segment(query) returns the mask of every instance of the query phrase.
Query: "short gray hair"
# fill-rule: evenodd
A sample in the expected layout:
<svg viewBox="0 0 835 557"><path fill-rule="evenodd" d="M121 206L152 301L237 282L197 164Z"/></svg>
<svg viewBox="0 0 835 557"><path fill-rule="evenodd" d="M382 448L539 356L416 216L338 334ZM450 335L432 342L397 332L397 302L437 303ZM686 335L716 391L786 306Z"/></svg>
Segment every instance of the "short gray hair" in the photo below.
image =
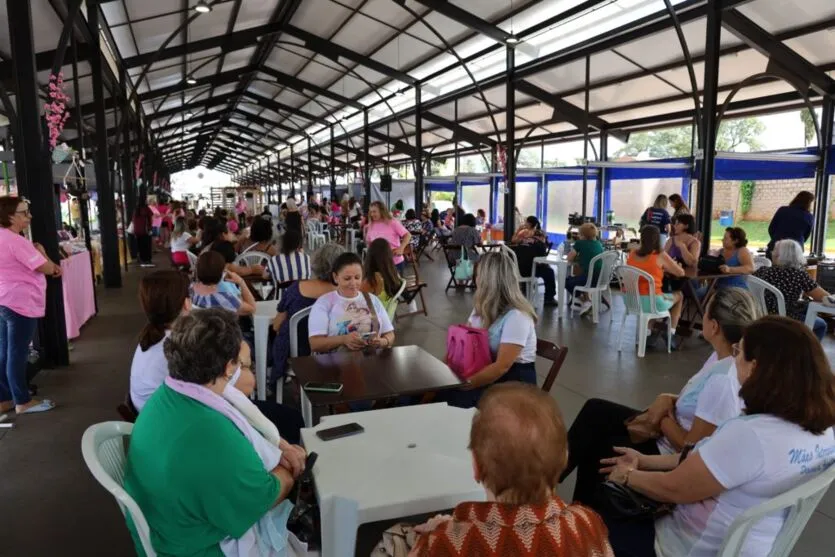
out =
<svg viewBox="0 0 835 557"><path fill-rule="evenodd" d="M775 266L795 268L801 270L805 270L807 262L803 254L802 248L800 244L794 240L787 239L776 242L772 254L772 261Z"/></svg>
<svg viewBox="0 0 835 557"><path fill-rule="evenodd" d="M237 360L241 348L242 336L237 314L225 309L214 308L197 311L180 317L173 323L169 337L165 340L164 353L168 362L169 372L172 378L195 384L206 385L223 375L229 362Z"/></svg>
<svg viewBox="0 0 835 557"><path fill-rule="evenodd" d="M331 242L323 245L316 249L311 256L311 270L314 277L320 280L328 282L332 282L332 271L334 263L339 256L345 252L345 248L339 244Z"/></svg>

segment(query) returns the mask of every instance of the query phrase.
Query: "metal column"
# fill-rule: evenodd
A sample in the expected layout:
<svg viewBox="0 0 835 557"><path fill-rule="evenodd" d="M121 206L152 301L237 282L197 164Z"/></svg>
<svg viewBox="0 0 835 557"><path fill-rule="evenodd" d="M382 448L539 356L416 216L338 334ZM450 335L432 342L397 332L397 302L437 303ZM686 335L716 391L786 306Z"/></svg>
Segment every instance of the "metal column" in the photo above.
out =
<svg viewBox="0 0 835 557"><path fill-rule="evenodd" d="M588 174L588 161L589 131L589 124L588 120L590 107L589 108L590 98L590 58L588 55L585 60L585 90L584 111L583 134L583 157L584 161L583 166L582 214L583 216L587 216L587 196Z"/></svg>
<svg viewBox="0 0 835 557"><path fill-rule="evenodd" d="M45 122L40 113L41 103L37 79L33 38L31 5L29 0L6 0L12 60L16 82L15 95L17 118L17 126L13 129L15 165L19 195L31 199L30 209L33 217L30 229L34 241L42 244L50 259L56 262L60 261L55 206L55 198L51 174L52 165L47 148L45 129ZM39 321L38 338L45 358L50 365L69 365L69 357L62 284L60 280L47 279L45 317Z"/></svg>
<svg viewBox="0 0 835 557"><path fill-rule="evenodd" d="M822 256L825 252L825 247L829 212L830 188L830 175L827 169L830 158L830 153L833 142L833 117L835 117L835 101L829 97L824 97L820 128L821 130L820 158L816 175L815 197L816 201L815 222L812 243L811 252Z"/></svg>
<svg viewBox="0 0 835 557"><path fill-rule="evenodd" d="M363 136L364 140L363 183L364 198L363 209L366 215L367 214L370 202L371 192L371 179L370 172L369 149L369 130L368 109L366 108L363 112Z"/></svg>
<svg viewBox="0 0 835 557"><path fill-rule="evenodd" d="M105 101L102 56L100 44L90 44L90 60L95 110L96 147L95 164L98 203L100 238L103 261L102 267L105 288L118 288L122 286L122 279L119 258L115 200L110 178L108 158L107 123L105 112ZM87 1L87 16L88 24L95 40L99 39L99 0Z"/></svg>
<svg viewBox="0 0 835 557"><path fill-rule="evenodd" d="M313 196L313 179L312 156L312 145L310 137L308 137L307 142L307 173L308 177L307 194L307 202L309 205Z"/></svg>
<svg viewBox="0 0 835 557"><path fill-rule="evenodd" d="M608 176L608 169L604 167L598 168L597 183L597 196L596 211L598 218L598 222L604 226L610 224L606 220L606 197L607 195L606 180ZM600 141L599 158L601 162L607 162L608 158L608 130L601 130L600 137Z"/></svg>
<svg viewBox="0 0 835 557"><path fill-rule="evenodd" d="M508 46L506 50L507 56L506 112L506 168L504 220L504 240L509 242L515 231L515 212L516 190L515 177L516 171L515 140L515 87L514 83L515 71L515 50L513 46Z"/></svg>
<svg viewBox="0 0 835 557"><path fill-rule="evenodd" d="M719 70L720 44L722 25L722 6L719 0L709 0L706 24L706 43L704 65L704 90L702 130L702 148L703 156L698 186L696 221L699 229L705 238L710 238L712 215L717 127L717 97ZM707 254L710 242L706 241L702 243L702 253Z"/></svg>
<svg viewBox="0 0 835 557"><path fill-rule="evenodd" d="M329 197L332 203L334 201L336 185L335 174L335 160L334 137L334 126L333 123L330 127L330 192ZM329 207L325 209L329 211Z"/></svg>
<svg viewBox="0 0 835 557"><path fill-rule="evenodd" d="M421 214L423 207L424 195L424 168L422 138L422 95L419 83L415 88L415 100L416 104L415 111L415 159L414 163L415 167L415 211L418 216Z"/></svg>
<svg viewBox="0 0 835 557"><path fill-rule="evenodd" d="M290 193L290 197L295 198L295 182L296 180L295 165L294 148L292 144L290 146L290 166L291 176Z"/></svg>

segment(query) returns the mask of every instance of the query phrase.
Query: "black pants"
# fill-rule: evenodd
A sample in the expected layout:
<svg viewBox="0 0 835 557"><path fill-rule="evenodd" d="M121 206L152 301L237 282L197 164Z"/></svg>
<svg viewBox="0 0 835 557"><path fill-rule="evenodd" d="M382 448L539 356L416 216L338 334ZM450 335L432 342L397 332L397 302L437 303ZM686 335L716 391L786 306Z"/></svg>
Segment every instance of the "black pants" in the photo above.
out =
<svg viewBox="0 0 835 557"><path fill-rule="evenodd" d="M140 263L152 263L152 236L145 234L147 235L137 235L136 238L137 246L139 254L139 259Z"/></svg>
<svg viewBox="0 0 835 557"><path fill-rule="evenodd" d="M136 236L132 234L128 234L127 239L128 237L128 247L130 255L132 260L138 260L138 250Z"/></svg>
<svg viewBox="0 0 835 557"><path fill-rule="evenodd" d="M615 456L613 446L629 447L648 455L659 454L655 440L637 444L631 442L624 421L641 412L613 402L600 399L590 399L584 405L568 432L568 447L569 453L568 464L561 478L562 482L576 467L577 477L573 500L599 509L597 495L601 483L605 480L605 476L599 473L601 459Z"/></svg>
<svg viewBox="0 0 835 557"><path fill-rule="evenodd" d="M300 444L300 430L304 425L303 419L299 411L277 403L278 402L267 400L264 401L257 400L252 401L265 417L275 424L278 429L281 438L292 444Z"/></svg>
<svg viewBox="0 0 835 557"><path fill-rule="evenodd" d="M609 532L609 540L616 557L657 557L654 547L655 537L655 523L654 519L627 520L615 518L605 509L597 508L595 510L601 515Z"/></svg>
<svg viewBox="0 0 835 557"><path fill-rule="evenodd" d="M543 279L545 290L544 296L547 301L554 298L556 294L556 282L554 269L549 264L537 264L535 270L535 276L539 278Z"/></svg>

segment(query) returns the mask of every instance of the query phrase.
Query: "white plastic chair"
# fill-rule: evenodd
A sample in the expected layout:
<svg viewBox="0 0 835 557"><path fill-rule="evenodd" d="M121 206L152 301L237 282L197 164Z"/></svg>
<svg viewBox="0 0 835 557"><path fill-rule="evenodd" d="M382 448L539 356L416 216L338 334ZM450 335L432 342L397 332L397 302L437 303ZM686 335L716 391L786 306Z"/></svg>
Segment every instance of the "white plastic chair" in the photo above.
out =
<svg viewBox="0 0 835 557"><path fill-rule="evenodd" d="M774 286L767 282L751 275L747 275L745 278L750 292L758 303L763 314L768 314L766 302L766 291L775 296L777 302L778 314L781 316L786 316L786 307L785 298L782 292Z"/></svg>
<svg viewBox="0 0 835 557"><path fill-rule="evenodd" d="M648 324L651 320L659 319L668 320L667 337L667 345L669 354L672 337L671 318L669 311L658 311L656 304L655 296L649 296L650 308L649 312L644 311L639 290L639 280L646 280L649 285L648 292L655 292L655 281L651 275L634 267L626 266L618 266L614 270L623 291L623 299L626 306L621 325L618 338L618 352L622 352L622 341L627 317L631 314L637 316L637 343L638 357L644 357L645 353Z"/></svg>
<svg viewBox="0 0 835 557"><path fill-rule="evenodd" d="M254 265L261 265L266 268L271 257L269 254L258 251L252 251L241 254L234 263L239 266L244 266L246 267Z"/></svg>
<svg viewBox="0 0 835 557"><path fill-rule="evenodd" d="M190 273L192 277L196 277L196 270L197 264L199 257L195 254L188 250L186 250L186 254L189 262L190 269Z"/></svg>
<svg viewBox="0 0 835 557"><path fill-rule="evenodd" d="M751 528L763 518L779 511L788 511L785 521L767 557L788 557L813 513L835 478L835 465L831 465L828 469L812 479L766 502L749 509L736 518L729 528L728 533L719 552L717 557L735 557L741 554L744 543Z"/></svg>
<svg viewBox="0 0 835 557"><path fill-rule="evenodd" d="M599 254L590 260L589 267L590 271L594 269L600 261L600 271L598 274L596 283L593 281L594 277L594 273L590 272L585 286L578 286L574 288L575 296L577 292L587 293L592 303L593 323L598 324L601 305L601 300L605 294L610 307L610 324L613 319L613 313L611 309L613 303L611 290L610 286L613 272L619 261L619 254L615 251L610 251ZM571 316L574 316L575 307L571 303Z"/></svg>
<svg viewBox="0 0 835 557"><path fill-rule="evenodd" d="M761 268L770 268L772 265L772 261L764 256L754 256L753 261L755 271Z"/></svg>
<svg viewBox="0 0 835 557"><path fill-rule="evenodd" d="M502 244L500 248L503 253L510 257L514 264L513 266L516 272L518 282L520 283L520 287L524 286L527 300L533 305L535 302L539 278L535 276L536 262L533 263L530 277L522 277L519 268L518 259L515 251L509 248L506 244Z"/></svg>
<svg viewBox="0 0 835 557"><path fill-rule="evenodd" d="M123 438L131 436L133 424L126 422L110 421L91 425L83 434L81 445L83 459L94 478L109 492L114 496L123 514L129 514L142 544L146 556L151 557L157 556L150 541L150 528L141 510L135 501L123 488L126 457Z"/></svg>
<svg viewBox="0 0 835 557"><path fill-rule="evenodd" d="M290 317L289 326L290 350L290 357L293 358L298 357L299 333L298 329L302 319L308 317L312 309L312 305L297 312Z"/></svg>
<svg viewBox="0 0 835 557"><path fill-rule="evenodd" d="M389 301L385 306L388 315L391 321L393 322L396 316L396 310L399 303L400 296L402 295L405 290L407 285L407 281L401 277L401 285L396 293Z"/></svg>

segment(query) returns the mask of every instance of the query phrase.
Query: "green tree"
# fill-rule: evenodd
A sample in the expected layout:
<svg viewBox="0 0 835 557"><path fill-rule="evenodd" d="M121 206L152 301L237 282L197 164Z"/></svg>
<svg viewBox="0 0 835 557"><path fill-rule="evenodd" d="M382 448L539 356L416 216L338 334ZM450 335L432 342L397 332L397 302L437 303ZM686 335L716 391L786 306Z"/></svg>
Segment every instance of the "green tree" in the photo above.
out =
<svg viewBox="0 0 835 557"><path fill-rule="evenodd" d="M800 117L804 127L804 146L807 146L815 140L817 134L815 124L816 117L809 109L800 110Z"/></svg>
<svg viewBox="0 0 835 557"><path fill-rule="evenodd" d="M517 162L517 168L541 168L540 163L541 163L540 158L539 148L534 149L521 149Z"/></svg>
<svg viewBox="0 0 835 557"><path fill-rule="evenodd" d="M695 140L690 126L686 126L632 134L627 145L619 150L614 156L619 157L637 157L644 155L655 158L685 157L691 155L691 141ZM746 146L748 151L757 151L762 149L762 144L758 137L765 131L765 126L758 118L743 118L745 119L726 120L721 123L716 143L717 151L736 151L739 147Z"/></svg>

